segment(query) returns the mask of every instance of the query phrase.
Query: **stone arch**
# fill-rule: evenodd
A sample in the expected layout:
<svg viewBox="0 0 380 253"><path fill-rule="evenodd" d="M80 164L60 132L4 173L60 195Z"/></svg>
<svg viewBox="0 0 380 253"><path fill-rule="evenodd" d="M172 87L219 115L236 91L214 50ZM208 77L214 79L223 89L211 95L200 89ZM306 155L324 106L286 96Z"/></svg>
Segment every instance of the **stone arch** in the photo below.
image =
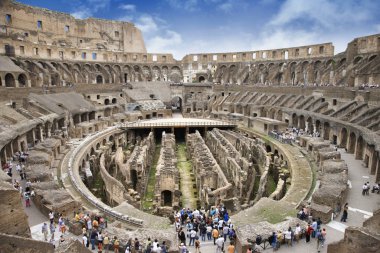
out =
<svg viewBox="0 0 380 253"><path fill-rule="evenodd" d="M201 83L205 81L206 79L204 75L199 75L198 80L199 83Z"/></svg>
<svg viewBox="0 0 380 253"><path fill-rule="evenodd" d="M161 71L159 67L157 66L153 66L152 69L152 79L155 81L160 81L161 79Z"/></svg>
<svg viewBox="0 0 380 253"><path fill-rule="evenodd" d="M316 130L320 135L321 133L321 124L320 120L316 120L315 124L316 128Z"/></svg>
<svg viewBox="0 0 380 253"><path fill-rule="evenodd" d="M117 103L117 99L116 98L112 98L112 99L111 103L114 104L116 104Z"/></svg>
<svg viewBox="0 0 380 253"><path fill-rule="evenodd" d="M98 84L102 84L104 82L103 77L102 75L97 75L96 79L96 83Z"/></svg>
<svg viewBox="0 0 380 253"><path fill-rule="evenodd" d="M313 122L311 117L308 117L306 121L306 127L308 132L313 133L314 129L313 128Z"/></svg>
<svg viewBox="0 0 380 253"><path fill-rule="evenodd" d="M272 149L270 145L266 145L266 152L268 153L272 152Z"/></svg>
<svg viewBox="0 0 380 253"><path fill-rule="evenodd" d="M107 97L104 101L105 106L106 105L109 105L110 103L110 101Z"/></svg>
<svg viewBox="0 0 380 253"><path fill-rule="evenodd" d="M97 143L96 148L96 150L99 150L100 148L100 143Z"/></svg>
<svg viewBox="0 0 380 253"><path fill-rule="evenodd" d="M359 63L359 61L360 63L363 58L362 56L358 56L354 58L353 63L355 65Z"/></svg>
<svg viewBox="0 0 380 253"><path fill-rule="evenodd" d="M28 85L27 80L27 78L25 74L19 74L18 76L18 80L19 86L23 86L26 87Z"/></svg>
<svg viewBox="0 0 380 253"><path fill-rule="evenodd" d="M5 87L15 87L16 85L15 81L15 77L12 75L14 74L8 73L5 76L4 80L5 82Z"/></svg>
<svg viewBox="0 0 380 253"><path fill-rule="evenodd" d="M343 127L340 132L340 147L342 148L346 148L347 144L347 138L348 133L347 129Z"/></svg>
<svg viewBox="0 0 380 253"><path fill-rule="evenodd" d="M296 113L293 113L292 118L292 123L293 127L297 127L298 125L298 117Z"/></svg>
<svg viewBox="0 0 380 253"><path fill-rule="evenodd" d="M362 136L360 134L357 140L355 151L355 159L357 159L362 160L363 158L364 141Z"/></svg>
<svg viewBox="0 0 380 253"><path fill-rule="evenodd" d="M323 135L324 140L329 140L330 134L330 126L329 122L324 122L324 132L323 130L324 135L324 137Z"/></svg>
<svg viewBox="0 0 380 253"><path fill-rule="evenodd" d="M107 141L106 139L103 139L102 144L104 147L106 145Z"/></svg>
<svg viewBox="0 0 380 253"><path fill-rule="evenodd" d="M161 192L161 206L172 206L173 202L173 194L172 192L168 190L165 190Z"/></svg>
<svg viewBox="0 0 380 253"><path fill-rule="evenodd" d="M174 66L171 68L170 75L170 81L177 83L181 82L181 71L179 67L178 66Z"/></svg>
<svg viewBox="0 0 380 253"><path fill-rule="evenodd" d="M282 112L282 110L281 109L277 111L276 118L277 120L282 121L282 115L283 117Z"/></svg>
<svg viewBox="0 0 380 253"><path fill-rule="evenodd" d="M349 145L347 151L349 153L354 153L355 151L356 140L356 136L354 132L351 132L349 138Z"/></svg>
<svg viewBox="0 0 380 253"><path fill-rule="evenodd" d="M274 108L272 108L269 110L269 114L268 117L272 119L275 119L275 112L276 112Z"/></svg>
<svg viewBox="0 0 380 253"><path fill-rule="evenodd" d="M135 190L137 190L138 180L138 173L135 169L131 169L130 172L130 176L132 187Z"/></svg>
<svg viewBox="0 0 380 253"><path fill-rule="evenodd" d="M299 128L304 130L306 126L305 122L305 118L304 115L300 115L299 117L298 124L299 122L298 126Z"/></svg>
<svg viewBox="0 0 380 253"><path fill-rule="evenodd" d="M368 58L368 62L370 62L376 58L378 56L375 54L373 55L372 55Z"/></svg>

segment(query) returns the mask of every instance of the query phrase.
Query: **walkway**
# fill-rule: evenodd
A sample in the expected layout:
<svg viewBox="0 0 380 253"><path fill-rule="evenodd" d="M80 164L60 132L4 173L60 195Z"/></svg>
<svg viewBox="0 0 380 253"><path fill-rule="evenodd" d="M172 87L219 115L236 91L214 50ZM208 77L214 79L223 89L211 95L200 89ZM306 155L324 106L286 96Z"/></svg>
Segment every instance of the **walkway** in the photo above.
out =
<svg viewBox="0 0 380 253"><path fill-rule="evenodd" d="M371 216L374 210L380 208L380 200L379 195L370 193L369 196L362 196L362 186L365 182L369 181L372 186L375 179L373 175L369 175L369 169L364 167L362 164L363 160L355 160L354 155L352 154L346 153L344 149L339 149L342 159L346 161L348 168L349 187L347 197L347 202L349 206L347 223L340 222L341 216L336 217L334 221L332 221L325 226L327 233L327 239L325 247L319 252L327 252L327 244L343 239L345 229L349 226L361 226L364 221ZM318 252L316 250L316 240L312 240L310 244L307 244L304 240L297 245L292 247L284 246L281 247L278 252L291 253ZM272 252L272 248L264 251L265 252Z"/></svg>
<svg viewBox="0 0 380 253"><path fill-rule="evenodd" d="M192 172L192 166L191 162L187 160L186 155L186 144L184 143L178 143L177 146L177 167L179 171L180 175L180 189L182 193L182 197L181 198L182 202L182 206L185 208L189 208L193 210L196 208L196 203L197 199L195 195L194 194L195 189L193 188L193 184L195 184L195 181L193 181L194 177L195 176L191 174Z"/></svg>

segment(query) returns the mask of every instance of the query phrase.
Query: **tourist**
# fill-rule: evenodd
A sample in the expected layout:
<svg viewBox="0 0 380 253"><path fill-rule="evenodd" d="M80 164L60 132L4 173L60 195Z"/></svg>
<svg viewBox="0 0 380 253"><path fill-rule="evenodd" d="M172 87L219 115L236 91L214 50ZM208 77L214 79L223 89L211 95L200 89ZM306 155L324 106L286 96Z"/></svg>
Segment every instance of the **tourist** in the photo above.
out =
<svg viewBox="0 0 380 253"><path fill-rule="evenodd" d="M97 236L98 245L99 244L101 244L103 247L103 238L102 233L100 230Z"/></svg>
<svg viewBox="0 0 380 253"><path fill-rule="evenodd" d="M297 242L298 244L301 234L301 228L299 223L297 223L295 230L295 239Z"/></svg>
<svg viewBox="0 0 380 253"><path fill-rule="evenodd" d="M135 238L134 247L135 251L139 251L140 247L140 243L138 239L139 238ZM157 242L156 246L158 244Z"/></svg>
<svg viewBox="0 0 380 253"><path fill-rule="evenodd" d="M55 229L56 229L54 223L51 223L50 225L50 229L51 239L49 240L54 241L54 237Z"/></svg>
<svg viewBox="0 0 380 253"><path fill-rule="evenodd" d="M209 223L206 228L207 238L209 241L212 239L212 230L213 230L211 225Z"/></svg>
<svg viewBox="0 0 380 253"><path fill-rule="evenodd" d="M95 250L95 242L97 235L97 231L94 229L93 229L90 234L90 238L91 248L93 250Z"/></svg>
<svg viewBox="0 0 380 253"><path fill-rule="evenodd" d="M225 224L223 228L223 235L225 242L227 239L227 237L229 233L229 228L227 224Z"/></svg>
<svg viewBox="0 0 380 253"><path fill-rule="evenodd" d="M312 232L311 237L314 238L316 237L316 234L318 225L316 220L315 219L311 220L313 221L311 225L312 229Z"/></svg>
<svg viewBox="0 0 380 253"><path fill-rule="evenodd" d="M348 217L348 204L347 202L344 206L343 211L343 213L340 221L342 222L346 222L346 221Z"/></svg>
<svg viewBox="0 0 380 253"><path fill-rule="evenodd" d="M59 244L63 243L65 240L62 234L60 237L60 239Z"/></svg>
<svg viewBox="0 0 380 253"><path fill-rule="evenodd" d="M195 241L195 253L200 253L200 242L198 236L197 239Z"/></svg>
<svg viewBox="0 0 380 253"><path fill-rule="evenodd" d="M190 239L189 246L194 246L195 240L195 238L197 235L196 231L193 229L190 231Z"/></svg>
<svg viewBox="0 0 380 253"><path fill-rule="evenodd" d="M323 228L321 234L322 232L322 237L321 246L324 247L324 244L326 240L326 237L327 233L325 228Z"/></svg>
<svg viewBox="0 0 380 253"><path fill-rule="evenodd" d="M221 234L219 238L215 240L215 243L217 247L216 249L216 253L220 253L224 252L224 248L223 250L224 244L224 240L222 235Z"/></svg>
<svg viewBox="0 0 380 253"><path fill-rule="evenodd" d="M215 226L214 229L212 231L212 236L214 240L214 245L216 245L216 240L217 240L219 236L219 232L217 228Z"/></svg>
<svg viewBox="0 0 380 253"><path fill-rule="evenodd" d="M207 231L206 224L205 225L204 220L201 224L200 229L201 240L204 241L205 241Z"/></svg>
<svg viewBox="0 0 380 253"><path fill-rule="evenodd" d="M115 236L113 241L114 253L119 253L119 243L120 245L118 238Z"/></svg>
<svg viewBox="0 0 380 253"><path fill-rule="evenodd" d="M372 192L373 193L377 192L379 195L380 191L380 187L379 183L376 183L373 185Z"/></svg>
<svg viewBox="0 0 380 253"><path fill-rule="evenodd" d="M187 249L184 243L181 243L179 247L179 252L182 253L187 253Z"/></svg>
<svg viewBox="0 0 380 253"><path fill-rule="evenodd" d="M88 238L86 234L83 234L82 239L82 244L87 248L89 245Z"/></svg>
<svg viewBox="0 0 380 253"><path fill-rule="evenodd" d="M366 195L369 195L370 188L370 184L368 181L366 184Z"/></svg>
<svg viewBox="0 0 380 253"><path fill-rule="evenodd" d="M307 228L305 234L306 239L306 243L310 242L310 237L312 233L313 230L311 226L310 225L309 223L307 226Z"/></svg>
<svg viewBox="0 0 380 253"><path fill-rule="evenodd" d="M284 232L285 237L285 241L288 246L292 246L292 233L291 228L290 226L288 230Z"/></svg>
<svg viewBox="0 0 380 253"><path fill-rule="evenodd" d="M233 242L230 242L230 244L227 248L227 253L234 253L235 251L235 247Z"/></svg>
<svg viewBox="0 0 380 253"><path fill-rule="evenodd" d="M46 223L44 221L42 228L42 232L44 236L44 240L47 241L48 232L48 228Z"/></svg>
<svg viewBox="0 0 380 253"><path fill-rule="evenodd" d="M366 195L367 188L367 184L365 182L362 187L362 194L363 196Z"/></svg>
<svg viewBox="0 0 380 253"><path fill-rule="evenodd" d="M181 243L183 243L186 247L186 236L183 230L181 228L180 231L178 233L178 237Z"/></svg>
<svg viewBox="0 0 380 253"><path fill-rule="evenodd" d="M273 249L273 251L276 251L277 249L277 241L278 243L277 238L276 232L273 232L271 236L268 238L269 242L271 245Z"/></svg>
<svg viewBox="0 0 380 253"><path fill-rule="evenodd" d="M167 253L168 251L168 247L167 249L166 243L164 240L162 243L161 250L162 248L162 253Z"/></svg>
<svg viewBox="0 0 380 253"><path fill-rule="evenodd" d="M54 220L54 214L51 210L49 213L49 219L51 224L53 224Z"/></svg>

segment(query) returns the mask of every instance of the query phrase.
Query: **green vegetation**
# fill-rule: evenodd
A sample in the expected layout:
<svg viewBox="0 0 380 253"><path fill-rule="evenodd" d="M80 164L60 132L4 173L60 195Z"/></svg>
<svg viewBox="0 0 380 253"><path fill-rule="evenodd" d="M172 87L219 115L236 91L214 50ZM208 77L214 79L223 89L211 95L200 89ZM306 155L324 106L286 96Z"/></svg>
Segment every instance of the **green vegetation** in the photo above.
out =
<svg viewBox="0 0 380 253"><path fill-rule="evenodd" d="M156 177L155 176L156 172L156 168L160 154L161 145L157 143L155 150L154 158L153 163L149 171L149 176L147 186L144 197L142 199L142 209L145 211L152 211L154 194L156 181Z"/></svg>
<svg viewBox="0 0 380 253"><path fill-rule="evenodd" d="M193 188L193 184L195 183L194 175L192 173L192 165L191 161L187 160L186 153L186 144L184 143L177 143L177 167L180 173L180 179L181 177L180 185L180 189L182 193L181 200L182 205L191 208L195 208L196 206L197 201L198 197Z"/></svg>
<svg viewBox="0 0 380 253"><path fill-rule="evenodd" d="M108 205L109 205L105 191L103 190L105 186L100 171L94 175L92 189L91 187L91 191L96 197L102 199L100 200Z"/></svg>
<svg viewBox="0 0 380 253"><path fill-rule="evenodd" d="M264 220L270 223L275 224L284 221L285 218L289 216L291 217L295 217L297 212L297 210L295 209L291 209L289 210L283 209L283 212L282 212L278 210L278 206L265 206L267 207L258 210L258 216L261 218L258 218L262 221Z"/></svg>
<svg viewBox="0 0 380 253"><path fill-rule="evenodd" d="M274 179L272 174L270 173L269 172L268 177L267 186L268 196L274 192L277 187L277 185Z"/></svg>

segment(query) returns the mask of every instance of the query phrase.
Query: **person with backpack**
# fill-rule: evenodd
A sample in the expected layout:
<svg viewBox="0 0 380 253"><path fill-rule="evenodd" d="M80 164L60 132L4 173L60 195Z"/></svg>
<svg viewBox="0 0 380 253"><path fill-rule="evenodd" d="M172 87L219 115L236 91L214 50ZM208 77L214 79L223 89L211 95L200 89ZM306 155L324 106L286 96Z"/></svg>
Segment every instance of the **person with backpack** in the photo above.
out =
<svg viewBox="0 0 380 253"><path fill-rule="evenodd" d="M268 239L268 240L271 245L273 249L273 251L276 251L277 249L277 236L276 232L273 232L271 236Z"/></svg>

